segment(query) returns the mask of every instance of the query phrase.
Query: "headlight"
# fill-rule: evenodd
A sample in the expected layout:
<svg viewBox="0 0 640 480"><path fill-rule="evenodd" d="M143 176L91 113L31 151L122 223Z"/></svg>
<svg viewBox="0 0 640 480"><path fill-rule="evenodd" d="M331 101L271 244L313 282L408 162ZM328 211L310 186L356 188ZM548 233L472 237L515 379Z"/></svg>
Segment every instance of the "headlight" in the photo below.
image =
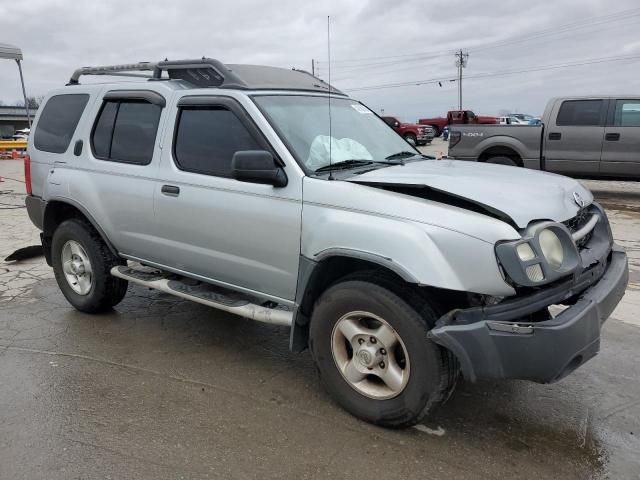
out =
<svg viewBox="0 0 640 480"><path fill-rule="evenodd" d="M554 222L540 222L527 229L521 240L501 242L496 245L496 254L500 265L506 275L505 279L516 285L523 286L536 286L552 282L573 272L578 269L581 263L578 251L570 233L564 225Z"/></svg>
<svg viewBox="0 0 640 480"><path fill-rule="evenodd" d="M557 235L552 231L548 229L544 229L539 234L538 239L542 253L549 265L556 269L560 268L562 266L564 259L564 250L561 242Z"/></svg>

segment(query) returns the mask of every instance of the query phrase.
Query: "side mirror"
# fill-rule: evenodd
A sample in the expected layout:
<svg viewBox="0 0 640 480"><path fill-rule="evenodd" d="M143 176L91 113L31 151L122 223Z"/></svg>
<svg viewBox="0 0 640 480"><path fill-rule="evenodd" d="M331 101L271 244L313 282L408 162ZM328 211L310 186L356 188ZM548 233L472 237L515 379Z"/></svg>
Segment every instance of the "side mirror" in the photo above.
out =
<svg viewBox="0 0 640 480"><path fill-rule="evenodd" d="M251 150L239 151L235 153L232 159L232 175L234 179L241 181L253 183L268 184L278 187L283 187L287 185L288 181L285 173L283 169L276 165L273 155L267 151Z"/></svg>

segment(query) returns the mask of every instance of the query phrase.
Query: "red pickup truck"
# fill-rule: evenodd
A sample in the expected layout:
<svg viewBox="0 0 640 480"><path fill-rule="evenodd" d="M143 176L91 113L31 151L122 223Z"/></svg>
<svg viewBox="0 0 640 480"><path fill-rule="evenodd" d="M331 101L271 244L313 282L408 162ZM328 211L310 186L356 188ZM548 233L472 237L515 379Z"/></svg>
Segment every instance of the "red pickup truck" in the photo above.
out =
<svg viewBox="0 0 640 480"><path fill-rule="evenodd" d="M434 136L439 136L442 132L445 126L453 124L494 124L498 123L498 118L490 116L479 116L469 110L452 110L447 113L446 117L427 118L418 120L418 124L423 125L428 125L432 127L434 131Z"/></svg>
<svg viewBox="0 0 640 480"><path fill-rule="evenodd" d="M408 142L414 145L425 145L431 142L434 137L434 130L427 125L420 125L401 122L397 117L387 116L383 116L382 118L385 122Z"/></svg>

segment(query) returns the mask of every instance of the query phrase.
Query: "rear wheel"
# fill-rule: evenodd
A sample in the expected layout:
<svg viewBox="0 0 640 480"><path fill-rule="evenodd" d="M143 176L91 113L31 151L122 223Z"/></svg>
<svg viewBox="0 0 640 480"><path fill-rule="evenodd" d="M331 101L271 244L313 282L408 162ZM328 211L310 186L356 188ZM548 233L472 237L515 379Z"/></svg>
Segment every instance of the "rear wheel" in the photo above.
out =
<svg viewBox="0 0 640 480"><path fill-rule="evenodd" d="M317 302L312 315L310 329L310 349L324 387L343 408L359 418L382 426L396 428L413 425L447 398L454 387L458 372L457 363L450 354L427 338L428 325L435 320L435 314L428 308L421 309L421 314L391 290L369 281L347 280L330 287Z"/></svg>
<svg viewBox="0 0 640 480"><path fill-rule="evenodd" d="M417 138L415 134L411 133L406 133L403 138L409 143L412 145L417 145Z"/></svg>
<svg viewBox="0 0 640 480"><path fill-rule="evenodd" d="M128 282L124 280L111 276L110 271L113 266L124 265L125 261L113 255L102 239L90 224L80 219L70 219L61 223L55 231L52 240L52 260L55 277L60 289L67 300L79 311L93 313L107 310L121 301L126 293Z"/></svg>
<svg viewBox="0 0 640 480"><path fill-rule="evenodd" d="M486 163L490 163L511 166L519 166L516 161L509 157L501 156L494 156L494 157L487 158Z"/></svg>

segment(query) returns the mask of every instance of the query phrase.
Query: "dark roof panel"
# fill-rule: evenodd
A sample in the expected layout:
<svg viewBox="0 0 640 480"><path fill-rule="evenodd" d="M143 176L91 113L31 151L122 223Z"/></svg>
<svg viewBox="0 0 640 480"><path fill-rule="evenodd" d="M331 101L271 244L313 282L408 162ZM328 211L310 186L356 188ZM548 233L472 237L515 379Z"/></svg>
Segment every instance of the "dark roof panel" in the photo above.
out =
<svg viewBox="0 0 640 480"><path fill-rule="evenodd" d="M248 89L273 89L313 91L328 93L331 87L331 93L343 95L343 93L322 80L303 70L289 69L267 66L239 64L226 64L226 67L233 72L246 84Z"/></svg>

